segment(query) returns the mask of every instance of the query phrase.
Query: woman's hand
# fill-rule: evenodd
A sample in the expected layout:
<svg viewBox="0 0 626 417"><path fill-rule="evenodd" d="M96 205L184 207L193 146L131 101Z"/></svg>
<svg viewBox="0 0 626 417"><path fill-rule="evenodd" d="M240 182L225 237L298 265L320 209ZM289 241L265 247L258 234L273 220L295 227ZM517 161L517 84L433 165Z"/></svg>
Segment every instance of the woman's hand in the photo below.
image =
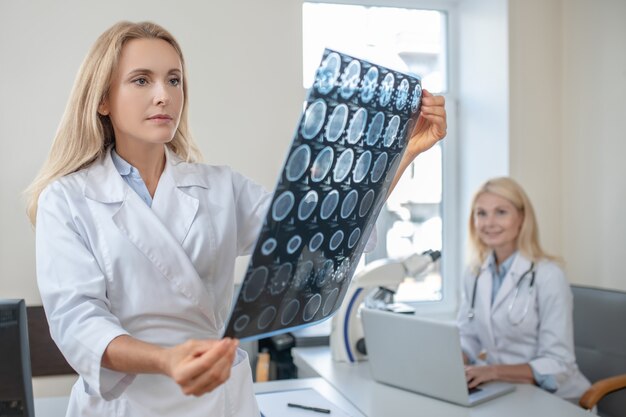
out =
<svg viewBox="0 0 626 417"><path fill-rule="evenodd" d="M181 388L184 394L198 396L210 392L223 383L230 377L230 373L235 357L238 340L226 338L221 340L190 340L182 344L164 350L163 363L164 373L174 379Z"/></svg>
<svg viewBox="0 0 626 417"><path fill-rule="evenodd" d="M523 364L507 365L501 364L499 365L469 366L465 367L466 378L469 389L474 388L480 384L495 380L516 383L522 383L535 384L533 372L529 364Z"/></svg>
<svg viewBox="0 0 626 417"><path fill-rule="evenodd" d="M440 140L444 138L447 132L447 119L445 107L445 98L442 96L434 96L426 90L423 90L420 113L416 124L408 141L400 164L389 189L387 196L392 192L405 170L419 154L429 149Z"/></svg>
<svg viewBox="0 0 626 417"><path fill-rule="evenodd" d="M420 113L416 124L407 144L407 148L405 154L405 158L409 158L411 161L419 154L429 149L440 140L444 138L447 132L447 120L445 106L445 98L442 96L434 96L426 90L423 90Z"/></svg>
<svg viewBox="0 0 626 417"><path fill-rule="evenodd" d="M492 365L487 365L483 366L466 366L465 369L466 378L468 386L470 389L474 388L483 383L496 380L498 379L497 367Z"/></svg>

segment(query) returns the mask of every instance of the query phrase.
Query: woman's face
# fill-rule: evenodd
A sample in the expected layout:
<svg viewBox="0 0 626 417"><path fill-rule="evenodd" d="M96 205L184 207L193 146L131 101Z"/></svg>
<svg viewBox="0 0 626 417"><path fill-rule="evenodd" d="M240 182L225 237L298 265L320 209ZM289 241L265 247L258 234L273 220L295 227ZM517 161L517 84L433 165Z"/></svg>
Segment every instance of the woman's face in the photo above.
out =
<svg viewBox="0 0 626 417"><path fill-rule="evenodd" d="M474 227L479 238L484 244L497 253L501 253L509 255L517 249L517 239L523 220L523 215L509 200L488 192L484 192L477 199L474 207L473 214Z"/></svg>
<svg viewBox="0 0 626 417"><path fill-rule="evenodd" d="M118 64L113 73L109 93L99 108L99 113L110 117L115 134L117 144L131 146L150 144L163 144L172 140L178 126L182 109L184 96L182 86L182 65L176 50L167 42L160 39L134 39L127 42L123 47Z"/></svg>

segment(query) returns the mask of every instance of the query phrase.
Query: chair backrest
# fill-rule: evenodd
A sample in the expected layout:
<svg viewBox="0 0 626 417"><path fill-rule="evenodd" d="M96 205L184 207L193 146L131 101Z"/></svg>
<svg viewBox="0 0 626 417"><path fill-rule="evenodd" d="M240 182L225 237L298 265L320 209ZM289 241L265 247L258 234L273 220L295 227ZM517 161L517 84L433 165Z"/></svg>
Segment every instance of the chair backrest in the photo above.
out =
<svg viewBox="0 0 626 417"><path fill-rule="evenodd" d="M618 291L579 286L571 286L574 298L574 337L575 351L578 365L582 373L593 383L600 379L626 373L626 293ZM626 415L626 389L609 395L597 404L600 415L614 417Z"/></svg>

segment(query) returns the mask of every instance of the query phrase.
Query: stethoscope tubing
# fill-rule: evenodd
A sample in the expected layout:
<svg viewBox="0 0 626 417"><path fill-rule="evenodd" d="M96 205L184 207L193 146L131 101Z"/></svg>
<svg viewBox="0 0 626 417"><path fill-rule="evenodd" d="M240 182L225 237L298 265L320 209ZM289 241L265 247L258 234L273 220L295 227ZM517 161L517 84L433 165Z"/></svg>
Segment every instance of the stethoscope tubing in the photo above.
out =
<svg viewBox="0 0 626 417"><path fill-rule="evenodd" d="M508 317L511 324L516 325L520 324L524 319L528 311L529 306L529 302L526 303L521 319L518 321L513 322L510 317L513 306L517 300L520 287L522 282L527 275L531 274L529 286L529 294L533 294L536 272L534 267L536 263L532 262L530 268L522 274L516 285L514 297L512 302L508 308ZM478 279L483 270L479 271L474 280L471 302L469 311L468 312L468 318L470 321L474 319L475 315L474 311L476 299Z"/></svg>

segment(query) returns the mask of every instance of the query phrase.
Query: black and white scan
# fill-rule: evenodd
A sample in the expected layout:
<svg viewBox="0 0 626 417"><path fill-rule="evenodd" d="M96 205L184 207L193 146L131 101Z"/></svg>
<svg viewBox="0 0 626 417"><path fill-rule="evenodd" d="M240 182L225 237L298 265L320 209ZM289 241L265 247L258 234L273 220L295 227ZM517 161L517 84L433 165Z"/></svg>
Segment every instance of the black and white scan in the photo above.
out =
<svg viewBox="0 0 626 417"><path fill-rule="evenodd" d="M272 201L225 331L225 336L250 340L262 338L318 323L331 317L340 306L399 165L408 138L418 117L422 93L420 78L405 74L328 49L324 53L275 191Z"/></svg>

